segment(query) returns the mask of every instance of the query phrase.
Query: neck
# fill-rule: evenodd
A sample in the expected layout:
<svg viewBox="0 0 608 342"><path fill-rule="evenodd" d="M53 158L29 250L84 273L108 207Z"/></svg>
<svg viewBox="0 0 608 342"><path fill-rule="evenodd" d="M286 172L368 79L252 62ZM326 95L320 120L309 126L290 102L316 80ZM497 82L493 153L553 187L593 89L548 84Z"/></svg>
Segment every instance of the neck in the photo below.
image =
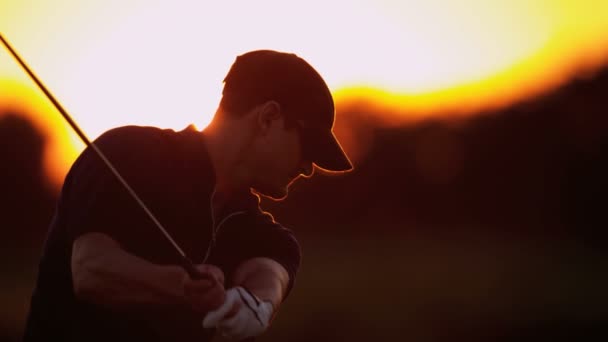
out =
<svg viewBox="0 0 608 342"><path fill-rule="evenodd" d="M231 194L248 186L247 172L243 172L246 168L242 159L243 151L247 144L247 138L242 127L240 127L238 120L233 120L229 118L216 119L204 130L206 146L210 156L216 178L215 192L218 199L223 198L228 198ZM238 131L241 134L233 134Z"/></svg>

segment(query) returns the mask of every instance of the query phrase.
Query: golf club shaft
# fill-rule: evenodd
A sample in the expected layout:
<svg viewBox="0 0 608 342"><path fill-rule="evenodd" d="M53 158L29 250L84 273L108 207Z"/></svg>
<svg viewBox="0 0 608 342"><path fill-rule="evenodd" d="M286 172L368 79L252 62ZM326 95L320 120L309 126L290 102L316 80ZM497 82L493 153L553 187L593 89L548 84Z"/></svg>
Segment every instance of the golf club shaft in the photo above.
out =
<svg viewBox="0 0 608 342"><path fill-rule="evenodd" d="M100 149L92 142L88 138L67 112L46 87L38 78L21 58L4 37L0 33L0 39L11 54L43 92L87 146L95 151L96 154L101 158L103 162L111 171L119 181L155 224L158 228L174 247L181 256L181 263L184 268L193 279L201 279L202 275L195 267L192 262L154 215L121 175Z"/></svg>

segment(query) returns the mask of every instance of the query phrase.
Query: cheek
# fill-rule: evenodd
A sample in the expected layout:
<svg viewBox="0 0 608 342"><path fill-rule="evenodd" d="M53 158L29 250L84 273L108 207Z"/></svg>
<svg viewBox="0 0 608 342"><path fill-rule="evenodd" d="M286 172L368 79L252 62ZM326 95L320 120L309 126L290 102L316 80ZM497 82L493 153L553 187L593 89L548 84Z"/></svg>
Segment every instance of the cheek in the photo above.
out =
<svg viewBox="0 0 608 342"><path fill-rule="evenodd" d="M288 141L285 145L285 153L286 157L289 162L288 164L292 169L297 167L300 162L301 158L301 151L299 139L297 136L291 136L289 137Z"/></svg>
<svg viewBox="0 0 608 342"><path fill-rule="evenodd" d="M285 153L286 147L284 142L277 141L271 140L273 141L265 141L257 150L256 165L258 176L268 180L274 179L284 172L286 162L288 162L285 157L290 158Z"/></svg>
<svg viewBox="0 0 608 342"><path fill-rule="evenodd" d="M286 173L290 174L296 170L301 159L301 154L299 138L296 134L292 134L293 132L288 131L286 132L281 132L274 135L263 143L260 149L257 151L261 153L259 160L262 168L269 177L284 177Z"/></svg>

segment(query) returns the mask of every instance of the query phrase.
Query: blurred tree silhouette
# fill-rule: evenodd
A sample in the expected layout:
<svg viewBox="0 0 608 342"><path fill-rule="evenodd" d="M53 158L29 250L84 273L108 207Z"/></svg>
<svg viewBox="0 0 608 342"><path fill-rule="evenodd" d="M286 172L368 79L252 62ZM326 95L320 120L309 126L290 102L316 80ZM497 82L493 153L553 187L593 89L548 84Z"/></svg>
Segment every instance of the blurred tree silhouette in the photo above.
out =
<svg viewBox="0 0 608 342"><path fill-rule="evenodd" d="M54 207L55 196L51 193L45 183L44 171L42 167L42 156L44 144L44 139L24 117L11 113L0 114L0 161L2 166L0 170L0 187L3 191L0 200L3 240L6 245L2 250L6 250L10 247L21 248L40 248Z"/></svg>
<svg viewBox="0 0 608 342"><path fill-rule="evenodd" d="M53 212L55 197L46 185L42 165L42 154L45 140L24 117L15 113L0 113L0 227L2 235L0 239L0 252L2 271L0 281L0 300L3 304L0 310L0 341L16 341L20 339L22 326L29 304L29 299L34 283L38 258L41 254L45 234Z"/></svg>

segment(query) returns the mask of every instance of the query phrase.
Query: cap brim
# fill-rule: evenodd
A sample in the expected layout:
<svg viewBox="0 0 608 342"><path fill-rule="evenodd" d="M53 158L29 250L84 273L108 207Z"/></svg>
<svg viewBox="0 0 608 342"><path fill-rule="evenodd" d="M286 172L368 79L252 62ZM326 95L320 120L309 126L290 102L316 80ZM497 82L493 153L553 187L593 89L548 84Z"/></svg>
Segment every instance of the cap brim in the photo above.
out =
<svg viewBox="0 0 608 342"><path fill-rule="evenodd" d="M313 133L314 136L308 141L312 162L320 168L328 171L341 172L349 171L353 169L353 166L331 130L323 129Z"/></svg>

